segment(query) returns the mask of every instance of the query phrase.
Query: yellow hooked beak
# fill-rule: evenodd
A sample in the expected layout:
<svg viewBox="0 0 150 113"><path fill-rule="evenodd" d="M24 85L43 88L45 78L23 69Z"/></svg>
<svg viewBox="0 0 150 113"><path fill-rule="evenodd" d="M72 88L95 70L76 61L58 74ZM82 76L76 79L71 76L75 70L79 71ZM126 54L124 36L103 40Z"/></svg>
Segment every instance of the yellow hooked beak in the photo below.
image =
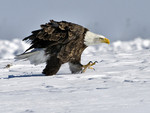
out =
<svg viewBox="0 0 150 113"><path fill-rule="evenodd" d="M110 43L109 39L105 38L102 38L100 39L101 43L105 43L110 44Z"/></svg>

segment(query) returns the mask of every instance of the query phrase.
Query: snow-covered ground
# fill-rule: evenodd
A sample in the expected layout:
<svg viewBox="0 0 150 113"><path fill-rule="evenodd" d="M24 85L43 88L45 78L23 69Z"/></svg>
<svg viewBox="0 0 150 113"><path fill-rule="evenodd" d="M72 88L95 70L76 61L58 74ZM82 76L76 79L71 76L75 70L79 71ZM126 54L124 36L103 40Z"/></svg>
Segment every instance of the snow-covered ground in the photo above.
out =
<svg viewBox="0 0 150 113"><path fill-rule="evenodd" d="M150 40L138 38L134 40L126 42L117 41L109 45L92 46L87 48L84 52L82 56L82 63L85 64L91 61L98 61L98 63L94 66L95 70L88 70L83 74L71 74L68 67L68 64L64 64L58 73L54 76L43 76L41 73L45 65L45 64L37 65L39 66L30 65L28 61L14 61L13 56L22 52L27 48L28 44L26 44L19 39L15 39L11 41L1 40L0 43L0 96L0 113L150 113L150 47ZM9 68L5 68L7 64L13 65Z"/></svg>

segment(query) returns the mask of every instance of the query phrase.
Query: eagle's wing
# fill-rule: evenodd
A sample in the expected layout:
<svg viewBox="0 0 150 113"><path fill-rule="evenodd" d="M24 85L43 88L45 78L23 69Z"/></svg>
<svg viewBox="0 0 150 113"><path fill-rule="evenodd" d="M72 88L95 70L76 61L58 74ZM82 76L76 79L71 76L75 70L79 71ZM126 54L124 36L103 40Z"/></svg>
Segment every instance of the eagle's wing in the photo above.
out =
<svg viewBox="0 0 150 113"><path fill-rule="evenodd" d="M23 40L27 40L31 41L31 47L26 50L27 51L33 48L45 48L49 46L53 46L59 44L65 44L69 42L69 41L77 38L77 37L85 32L85 28L82 27L82 26L68 22L64 21L58 22L51 20L50 21L50 22L43 25L41 25L41 29L37 30L32 32L32 35L29 36L23 39Z"/></svg>

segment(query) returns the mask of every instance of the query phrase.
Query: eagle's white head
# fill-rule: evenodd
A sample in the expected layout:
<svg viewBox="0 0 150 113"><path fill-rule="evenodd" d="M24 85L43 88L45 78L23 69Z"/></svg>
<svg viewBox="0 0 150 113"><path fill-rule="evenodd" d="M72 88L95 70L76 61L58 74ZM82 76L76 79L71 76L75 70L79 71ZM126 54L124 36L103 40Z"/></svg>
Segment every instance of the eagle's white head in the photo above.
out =
<svg viewBox="0 0 150 113"><path fill-rule="evenodd" d="M102 35L100 35L93 33L89 31L87 31L85 35L84 42L84 43L86 46L95 45L102 43L106 43L109 44L110 43L109 39L108 39Z"/></svg>

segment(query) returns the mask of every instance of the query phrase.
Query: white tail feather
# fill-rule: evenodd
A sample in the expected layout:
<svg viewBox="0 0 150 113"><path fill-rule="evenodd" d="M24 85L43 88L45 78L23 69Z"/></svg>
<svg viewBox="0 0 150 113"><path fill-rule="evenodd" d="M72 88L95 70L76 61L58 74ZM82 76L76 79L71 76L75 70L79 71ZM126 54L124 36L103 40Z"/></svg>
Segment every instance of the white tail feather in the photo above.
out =
<svg viewBox="0 0 150 113"><path fill-rule="evenodd" d="M21 60L24 59L25 60L29 60L31 64L37 65L43 63L45 63L50 56L45 54L45 49L39 49L26 53L24 53L20 55L18 55L14 58L17 60Z"/></svg>

